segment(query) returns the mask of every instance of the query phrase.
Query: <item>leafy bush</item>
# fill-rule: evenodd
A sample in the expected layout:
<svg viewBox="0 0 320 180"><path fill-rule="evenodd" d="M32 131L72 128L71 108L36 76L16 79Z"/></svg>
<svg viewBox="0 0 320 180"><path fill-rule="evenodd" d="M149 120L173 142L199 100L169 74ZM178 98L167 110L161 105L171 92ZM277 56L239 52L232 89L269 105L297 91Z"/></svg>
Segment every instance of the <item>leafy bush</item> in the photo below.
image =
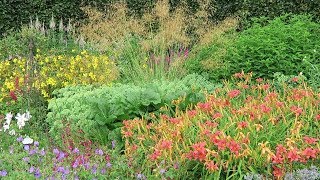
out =
<svg viewBox="0 0 320 180"><path fill-rule="evenodd" d="M259 173L265 180L274 177L281 179L288 172L315 164L319 164L320 153L319 144L320 112L318 107L320 98L319 94L304 84L299 83L297 87L284 86L283 90L279 91L267 81L262 80L257 83L250 81L250 75L240 73L236 76L242 80L235 79L236 84L227 84L222 88L217 89L212 93L207 95L207 100L186 111L177 111L173 117L165 114L155 117L151 122L144 119L127 120L123 122L122 135L125 140L125 155L132 160L131 165L135 172L139 170L149 179L155 179L159 177L174 179L186 179L191 177L195 179L242 179L246 173Z"/></svg>
<svg viewBox="0 0 320 180"><path fill-rule="evenodd" d="M104 86L97 88L90 86L85 86L69 87L58 90L54 92L56 97L50 100L48 107L51 112L48 112L47 121L51 126L51 131L53 134L64 126L63 120L70 122L72 128L78 128L83 129L86 135L89 135L98 140L102 137L103 142L109 134L109 139L121 138L114 133L119 133L122 120L145 116L146 117L151 113L157 113L163 105L168 105L172 110L177 106L184 108L191 104L204 100L204 90L211 91L216 87L198 75L190 75L181 80L167 81L157 81L140 85L116 84L110 87Z"/></svg>
<svg viewBox="0 0 320 180"><path fill-rule="evenodd" d="M271 78L275 72L280 72L286 75L296 75L302 72L308 79L315 75L311 69L313 65L318 66L320 62L319 55L320 57L320 24L311 21L310 16L300 15L287 15L276 18L265 25L262 25L258 23L254 24L253 27L242 32L227 53L227 58L230 71L230 75L243 70L246 72L255 72L257 77Z"/></svg>

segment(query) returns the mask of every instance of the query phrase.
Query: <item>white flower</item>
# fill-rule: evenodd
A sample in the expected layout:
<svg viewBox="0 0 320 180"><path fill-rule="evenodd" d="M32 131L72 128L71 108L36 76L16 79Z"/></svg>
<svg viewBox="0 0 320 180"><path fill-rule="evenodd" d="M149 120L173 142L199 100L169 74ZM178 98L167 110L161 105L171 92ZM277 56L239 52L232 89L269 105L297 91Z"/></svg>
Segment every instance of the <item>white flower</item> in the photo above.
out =
<svg viewBox="0 0 320 180"><path fill-rule="evenodd" d="M25 121L27 121L33 116L31 116L29 111L27 110L25 114L25 116L27 120Z"/></svg>
<svg viewBox="0 0 320 180"><path fill-rule="evenodd" d="M10 125L6 123L4 123L3 128L4 132L10 128Z"/></svg>
<svg viewBox="0 0 320 180"><path fill-rule="evenodd" d="M11 112L9 113L7 113L5 119L6 119L6 123L9 125L10 125L13 115Z"/></svg>
<svg viewBox="0 0 320 180"><path fill-rule="evenodd" d="M22 142L24 145L28 145L33 143L33 139L32 139L28 136L25 138L24 139Z"/></svg>
<svg viewBox="0 0 320 180"><path fill-rule="evenodd" d="M27 117L26 119L26 114L25 113L21 115L19 112L15 118L17 119L17 124L19 128L20 129L25 126L25 121L28 121Z"/></svg>
<svg viewBox="0 0 320 180"><path fill-rule="evenodd" d="M25 121L21 120L19 121L18 119L17 124L19 129L22 129L25 125Z"/></svg>
<svg viewBox="0 0 320 180"><path fill-rule="evenodd" d="M18 113L15 118L18 120L16 121L27 121L26 114L25 113L23 114Z"/></svg>
<svg viewBox="0 0 320 180"><path fill-rule="evenodd" d="M9 135L13 136L14 135L16 134L15 130L13 129L9 131Z"/></svg>

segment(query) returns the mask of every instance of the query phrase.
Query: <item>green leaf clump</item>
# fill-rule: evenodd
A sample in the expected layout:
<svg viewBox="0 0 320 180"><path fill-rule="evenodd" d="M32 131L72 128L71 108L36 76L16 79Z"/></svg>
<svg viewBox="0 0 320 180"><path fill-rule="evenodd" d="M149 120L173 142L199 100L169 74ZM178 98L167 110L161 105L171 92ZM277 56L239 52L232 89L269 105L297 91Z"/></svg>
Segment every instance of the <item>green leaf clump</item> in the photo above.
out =
<svg viewBox="0 0 320 180"><path fill-rule="evenodd" d="M65 124L69 123L73 129L81 129L87 136L100 141L102 136L104 142L108 136L115 138L113 130L118 131L120 136L120 128L123 120L129 119L133 119L137 117L142 117L151 113L159 112L160 108L164 106L174 109L177 105L172 102L173 100L184 99L179 103L179 108L185 108L190 105L205 100L205 96L206 92L211 92L218 86L207 81L201 75L191 74L180 80L177 79L172 81L164 80L159 80L139 85L125 84L115 84L111 86L103 86L99 87L89 86L77 86L60 89L54 92L55 98L51 99L48 106L49 112L47 116L47 121L50 126L50 130L55 137L59 131L63 130Z"/></svg>

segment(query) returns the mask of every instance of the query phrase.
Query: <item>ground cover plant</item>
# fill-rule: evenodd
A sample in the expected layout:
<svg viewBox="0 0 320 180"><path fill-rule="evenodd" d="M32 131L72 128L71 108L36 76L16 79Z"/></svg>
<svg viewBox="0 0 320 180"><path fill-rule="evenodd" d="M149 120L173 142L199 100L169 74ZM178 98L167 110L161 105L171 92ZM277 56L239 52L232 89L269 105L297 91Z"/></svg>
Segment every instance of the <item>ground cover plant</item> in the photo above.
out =
<svg viewBox="0 0 320 180"><path fill-rule="evenodd" d="M119 1L69 1L75 12L71 15L85 21L61 20L60 3L39 1L32 3L27 2L26 10L13 15L20 18L21 14L34 12L39 7L29 8L36 4L48 5L47 11L31 15L29 25L16 26L21 23L16 19L12 26L6 26L11 22L0 23L0 31L6 30L0 38L0 179L200 179L309 179L316 180L320 178L320 94L319 29L317 1L293 3L281 2L199 0ZM0 4L8 12L7 7L13 6L10 0ZM19 31L7 31L13 26ZM23 17L22 24L30 18ZM283 14L290 11L297 14ZM307 11L311 14L300 14Z"/></svg>

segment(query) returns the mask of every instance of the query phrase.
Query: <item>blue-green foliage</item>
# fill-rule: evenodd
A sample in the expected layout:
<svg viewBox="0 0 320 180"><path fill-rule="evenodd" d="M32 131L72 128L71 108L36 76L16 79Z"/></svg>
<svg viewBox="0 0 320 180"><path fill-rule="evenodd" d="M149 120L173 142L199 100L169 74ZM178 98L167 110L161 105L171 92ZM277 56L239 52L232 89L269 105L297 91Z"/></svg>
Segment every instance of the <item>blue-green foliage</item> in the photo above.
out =
<svg viewBox="0 0 320 180"><path fill-rule="evenodd" d="M165 80L159 81L155 81L137 86L130 84L116 84L110 87L106 86L95 88L92 86L85 86L69 87L58 90L54 92L56 98L51 99L48 106L50 112L48 113L47 120L51 127L51 132L56 133L63 129L66 122L70 123L72 128L81 128L86 134L101 141L102 138L98 136L109 137L109 139L120 138L115 133L119 133L123 120L130 119L147 115L151 112L157 112L162 107L166 105L172 109L176 106L172 105L172 101L184 97L183 101L179 106L184 109L187 106L204 100L206 91L210 92L214 90L216 86L206 80L201 76L193 74L187 76L183 79L170 81Z"/></svg>

